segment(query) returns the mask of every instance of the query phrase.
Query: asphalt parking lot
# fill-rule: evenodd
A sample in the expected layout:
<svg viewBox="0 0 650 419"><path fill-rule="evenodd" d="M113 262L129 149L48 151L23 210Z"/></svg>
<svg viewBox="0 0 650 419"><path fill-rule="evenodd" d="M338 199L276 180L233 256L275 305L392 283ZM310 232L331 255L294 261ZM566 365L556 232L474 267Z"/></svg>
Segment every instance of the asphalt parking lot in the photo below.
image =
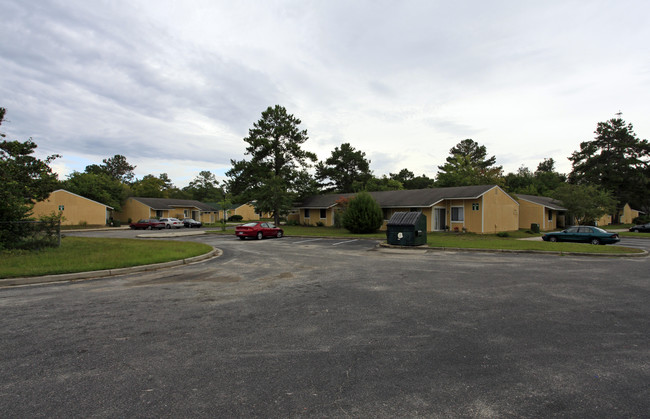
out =
<svg viewBox="0 0 650 419"><path fill-rule="evenodd" d="M232 236L205 235L182 239L206 242L223 250L223 256L204 262L166 270L80 282L0 289L2 356L0 360L0 411L6 417L82 416L87 417L533 417L646 417L650 407L650 293L649 258L593 258L545 255L377 250L375 241L293 238L241 241Z"/></svg>

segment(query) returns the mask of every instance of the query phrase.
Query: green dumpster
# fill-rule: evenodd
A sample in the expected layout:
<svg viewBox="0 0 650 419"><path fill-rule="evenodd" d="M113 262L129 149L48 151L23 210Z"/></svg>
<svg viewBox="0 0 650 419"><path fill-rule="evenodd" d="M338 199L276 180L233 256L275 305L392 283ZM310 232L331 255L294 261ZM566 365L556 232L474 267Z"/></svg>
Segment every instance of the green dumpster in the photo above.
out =
<svg viewBox="0 0 650 419"><path fill-rule="evenodd" d="M427 239L426 235L427 227L426 216L419 212L397 212L392 215L387 224L387 241L388 245L415 246L427 244Z"/></svg>

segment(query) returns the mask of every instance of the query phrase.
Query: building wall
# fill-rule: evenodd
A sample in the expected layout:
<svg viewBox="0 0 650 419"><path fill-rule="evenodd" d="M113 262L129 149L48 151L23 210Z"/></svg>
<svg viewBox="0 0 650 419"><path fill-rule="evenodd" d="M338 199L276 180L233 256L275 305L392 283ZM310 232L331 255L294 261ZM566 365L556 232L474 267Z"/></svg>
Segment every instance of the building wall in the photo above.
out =
<svg viewBox="0 0 650 419"><path fill-rule="evenodd" d="M520 205L519 212L519 228L524 229L529 229L533 223L538 224L542 230L544 226L542 222L544 216L544 206L523 200L518 201Z"/></svg>
<svg viewBox="0 0 650 419"><path fill-rule="evenodd" d="M113 217L119 220L123 223L127 223L130 219L133 223L141 219L145 219L152 218L156 217L156 212L154 211L148 206L132 198L128 198L122 207L122 210ZM167 215L163 215L162 217L167 217Z"/></svg>
<svg viewBox="0 0 650 419"><path fill-rule="evenodd" d="M37 202L32 211L34 217L56 214L60 211L65 218L62 222L62 225L78 225L84 223L91 225L106 225L109 215L107 212L108 208L104 205L71 193L64 190L58 190L51 193L49 197L43 201Z"/></svg>
<svg viewBox="0 0 650 419"><path fill-rule="evenodd" d="M637 210L633 210L628 203L623 207L623 212L620 219L621 223L628 224L633 224L633 219L639 216L639 211Z"/></svg>
<svg viewBox="0 0 650 419"><path fill-rule="evenodd" d="M542 205L523 200L519 200L519 210L520 214L519 219L519 228L524 229L530 229L532 223L539 224L541 231L550 231L558 228L558 219L559 215L557 211L549 209ZM552 219L549 221L549 213L552 214Z"/></svg>
<svg viewBox="0 0 650 419"><path fill-rule="evenodd" d="M512 198L499 188L495 187L487 192L482 196L483 218L483 233L493 233L518 230L519 226L519 204Z"/></svg>
<svg viewBox="0 0 650 419"><path fill-rule="evenodd" d="M255 207L252 205L247 203L240 206L236 208L229 213L229 216L234 215L241 215L243 218L243 220L260 220L261 218L259 214L255 212Z"/></svg>
<svg viewBox="0 0 650 419"><path fill-rule="evenodd" d="M334 208L325 208L325 218L321 218L321 209L315 208L307 209L299 209L299 220L300 224L307 225L317 225L320 221L325 226L334 226ZM309 213L309 217L306 217L307 210Z"/></svg>

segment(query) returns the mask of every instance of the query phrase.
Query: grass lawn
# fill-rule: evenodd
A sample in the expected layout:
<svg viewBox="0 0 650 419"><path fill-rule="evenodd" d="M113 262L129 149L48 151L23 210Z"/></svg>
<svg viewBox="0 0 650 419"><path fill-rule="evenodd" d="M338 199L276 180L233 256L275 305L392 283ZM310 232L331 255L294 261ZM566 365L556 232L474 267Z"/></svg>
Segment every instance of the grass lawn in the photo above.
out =
<svg viewBox="0 0 650 419"><path fill-rule="evenodd" d="M589 244L567 243L553 243L538 241L516 240L523 238L541 237L542 234L535 234L527 233L525 229L508 233L508 237L499 237L493 234L480 234L443 232L427 233L427 242L430 248L461 248L503 250L529 250L563 252L598 253L620 254L625 253L642 253L642 250L616 246L596 246ZM386 240L386 232L381 232L370 234L353 234L344 229L340 229L329 227L282 226L285 236L311 236L349 238L377 239ZM234 230L220 231L210 231L210 233L234 235Z"/></svg>
<svg viewBox="0 0 650 419"><path fill-rule="evenodd" d="M155 241L132 239L115 239L64 237L60 248L49 248L38 251L6 251L0 252L0 278L9 278L80 272L119 268L165 262L183 259L204 254L210 251L212 247L202 243L167 241Z"/></svg>

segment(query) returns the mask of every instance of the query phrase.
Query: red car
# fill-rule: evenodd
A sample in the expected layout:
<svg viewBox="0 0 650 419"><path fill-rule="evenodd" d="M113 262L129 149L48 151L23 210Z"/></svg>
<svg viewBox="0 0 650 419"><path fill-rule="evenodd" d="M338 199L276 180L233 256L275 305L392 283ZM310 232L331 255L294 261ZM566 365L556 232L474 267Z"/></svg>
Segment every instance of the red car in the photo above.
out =
<svg viewBox="0 0 650 419"><path fill-rule="evenodd" d="M283 229L276 227L272 224L265 222L252 222L245 224L236 227L235 232L236 236L243 240L247 237L254 237L260 241L263 237L274 237L281 238L283 235Z"/></svg>
<svg viewBox="0 0 650 419"><path fill-rule="evenodd" d="M142 219L137 222L129 224L130 228L135 230L140 229L163 229L166 227L166 223L160 221L156 219Z"/></svg>

